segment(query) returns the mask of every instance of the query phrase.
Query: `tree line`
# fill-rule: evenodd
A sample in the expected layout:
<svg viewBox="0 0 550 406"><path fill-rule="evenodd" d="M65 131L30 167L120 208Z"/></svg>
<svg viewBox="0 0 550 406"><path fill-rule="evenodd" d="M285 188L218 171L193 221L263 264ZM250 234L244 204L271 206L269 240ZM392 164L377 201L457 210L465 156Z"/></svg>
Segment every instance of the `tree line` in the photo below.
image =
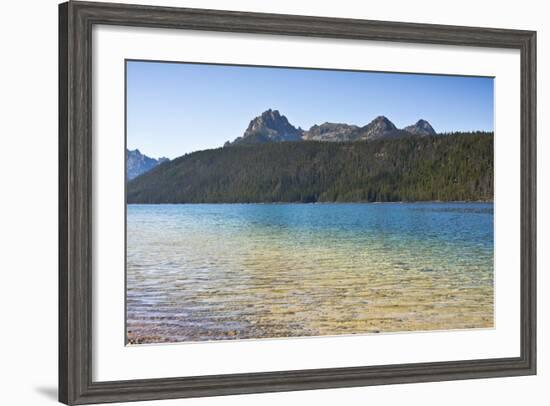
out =
<svg viewBox="0 0 550 406"><path fill-rule="evenodd" d="M194 152L158 166L127 184L127 203L201 203L354 202L439 201L489 201L493 199L493 133L472 132L420 137L407 137L389 140L346 142L287 142L251 145L242 145Z"/></svg>

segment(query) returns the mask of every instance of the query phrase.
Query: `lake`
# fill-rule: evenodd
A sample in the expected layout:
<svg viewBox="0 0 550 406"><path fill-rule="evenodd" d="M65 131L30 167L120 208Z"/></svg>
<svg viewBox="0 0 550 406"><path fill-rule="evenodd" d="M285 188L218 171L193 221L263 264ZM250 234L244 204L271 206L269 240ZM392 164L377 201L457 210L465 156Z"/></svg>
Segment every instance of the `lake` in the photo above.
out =
<svg viewBox="0 0 550 406"><path fill-rule="evenodd" d="M494 326L493 259L493 203L381 203L377 204L227 204L127 205L127 340L131 344L236 339L268 338L483 328Z"/></svg>

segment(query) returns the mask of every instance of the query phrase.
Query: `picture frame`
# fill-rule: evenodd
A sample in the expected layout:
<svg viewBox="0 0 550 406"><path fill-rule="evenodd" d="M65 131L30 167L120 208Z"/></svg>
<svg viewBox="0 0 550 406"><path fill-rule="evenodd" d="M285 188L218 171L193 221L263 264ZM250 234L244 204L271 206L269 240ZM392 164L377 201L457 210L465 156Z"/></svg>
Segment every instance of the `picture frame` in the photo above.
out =
<svg viewBox="0 0 550 406"><path fill-rule="evenodd" d="M194 397L421 382L528 375L536 374L536 32L514 30L287 15L70 1L59 5L59 401L66 404L80 404ZM520 357L335 368L312 369L113 381L93 381L92 370L94 352L92 336L92 264L94 260L92 226L94 220L92 216L92 102L92 28L98 24L125 27L140 27L255 34L271 34L304 37L494 48L519 50L521 79L520 122L521 169L520 302Z"/></svg>

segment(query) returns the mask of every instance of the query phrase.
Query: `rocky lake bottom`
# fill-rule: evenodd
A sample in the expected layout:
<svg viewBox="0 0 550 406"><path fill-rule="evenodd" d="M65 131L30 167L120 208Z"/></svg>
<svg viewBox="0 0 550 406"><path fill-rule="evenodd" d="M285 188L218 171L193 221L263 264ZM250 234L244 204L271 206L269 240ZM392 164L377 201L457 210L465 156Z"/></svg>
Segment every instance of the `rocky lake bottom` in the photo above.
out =
<svg viewBox="0 0 550 406"><path fill-rule="evenodd" d="M378 204L233 204L127 205L127 342L131 344L295 337L484 328L494 327L493 252L493 203L382 203Z"/></svg>

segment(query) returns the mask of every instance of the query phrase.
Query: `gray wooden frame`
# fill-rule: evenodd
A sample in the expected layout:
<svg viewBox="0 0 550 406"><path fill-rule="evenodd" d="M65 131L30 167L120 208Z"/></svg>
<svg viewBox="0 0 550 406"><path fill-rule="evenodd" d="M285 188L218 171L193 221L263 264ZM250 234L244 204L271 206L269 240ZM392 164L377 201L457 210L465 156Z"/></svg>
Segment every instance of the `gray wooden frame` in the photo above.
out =
<svg viewBox="0 0 550 406"><path fill-rule="evenodd" d="M68 404L80 404L252 393L480 378L536 374L536 32L515 30L449 26L268 14L83 2L71 2L59 5L59 401ZM92 378L92 250L92 148L91 97L92 75L91 32L94 24L305 36L327 38L335 38L519 49L521 56L521 135L521 206L521 352L518 358L507 358L324 369L122 381L94 382Z"/></svg>

